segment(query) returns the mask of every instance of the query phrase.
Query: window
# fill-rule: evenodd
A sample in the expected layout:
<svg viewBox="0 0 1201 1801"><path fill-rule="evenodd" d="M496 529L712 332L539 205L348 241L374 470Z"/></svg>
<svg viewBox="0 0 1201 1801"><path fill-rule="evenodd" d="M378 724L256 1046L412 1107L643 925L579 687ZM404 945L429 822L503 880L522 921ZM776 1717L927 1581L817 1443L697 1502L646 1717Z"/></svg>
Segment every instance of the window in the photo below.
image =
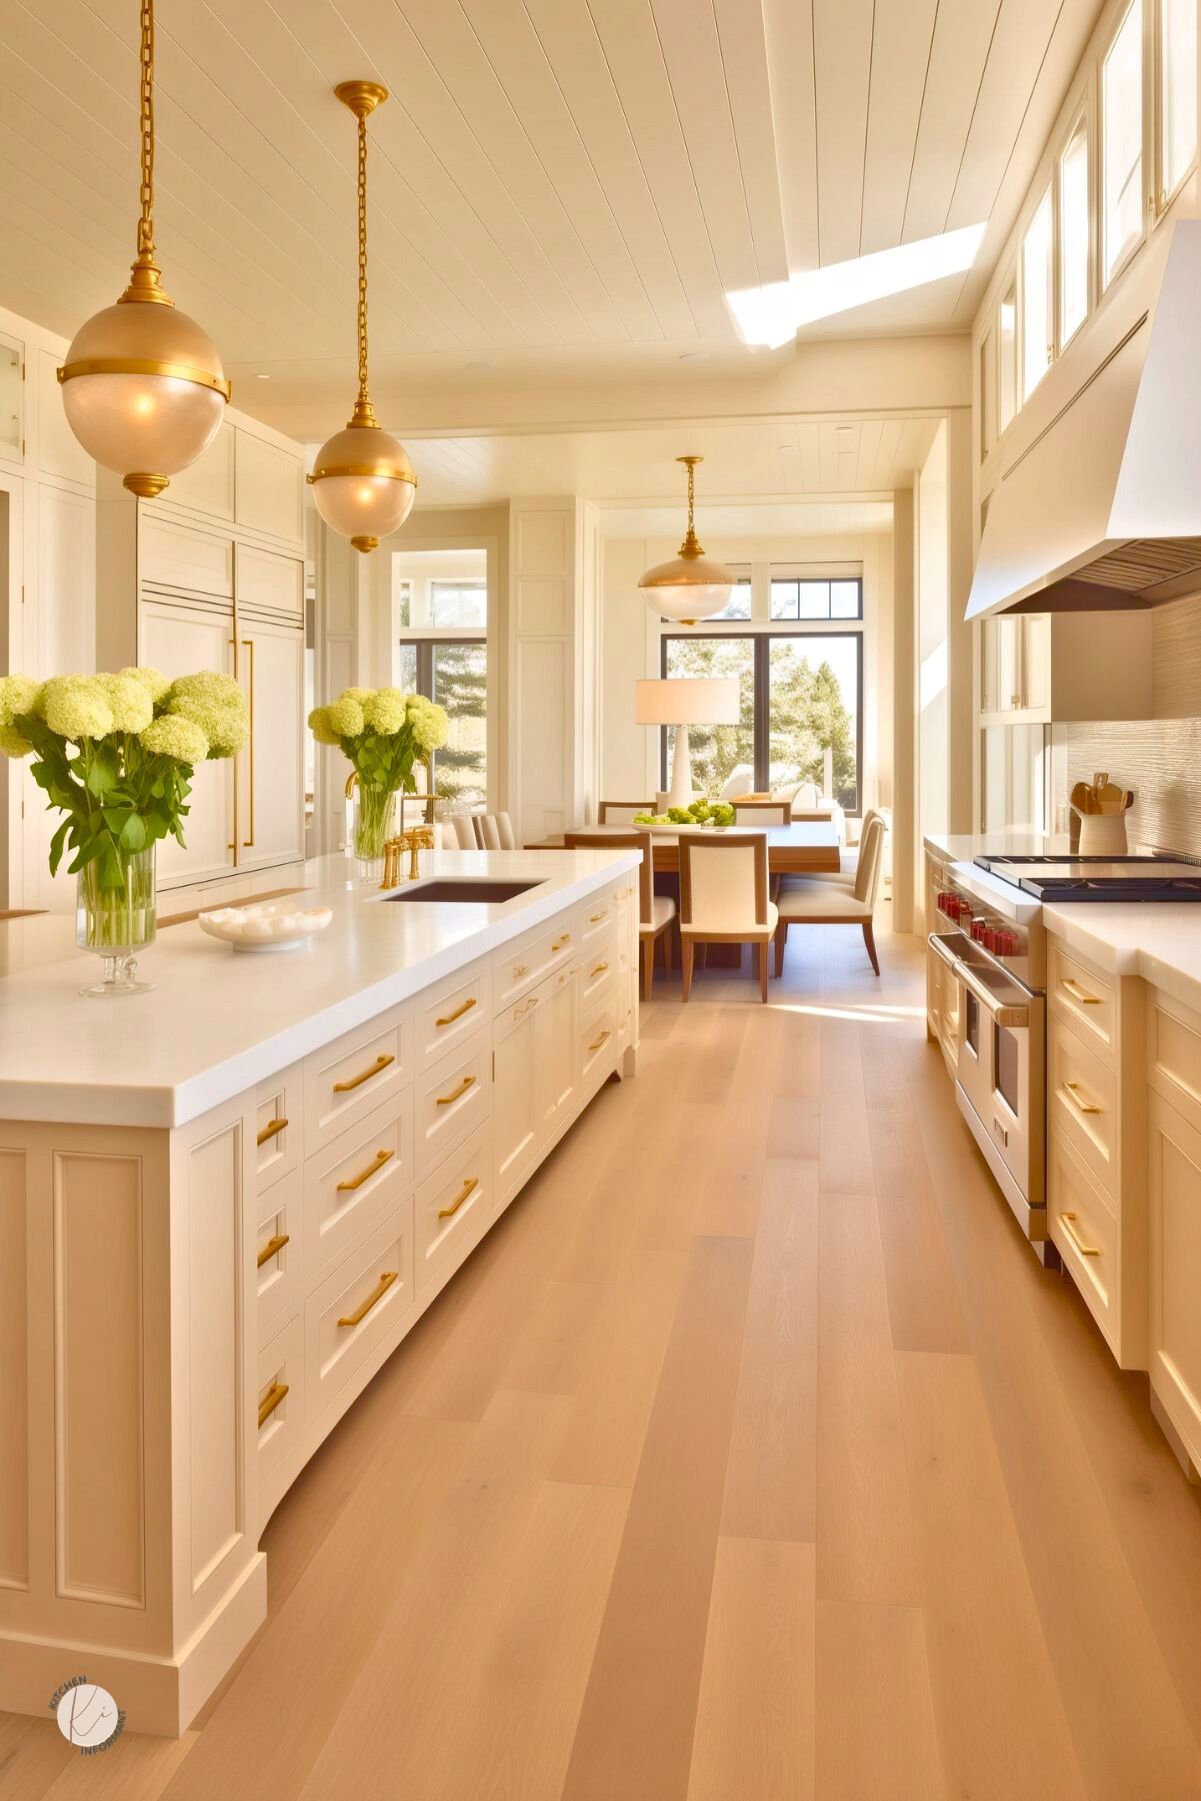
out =
<svg viewBox="0 0 1201 1801"><path fill-rule="evenodd" d="M862 617L862 582L858 579L834 579L828 580L772 578L770 586L770 617L774 620L854 620Z"/></svg>
<svg viewBox="0 0 1201 1801"><path fill-rule="evenodd" d="M407 692L420 692L446 709L449 719L448 742L433 755L432 782L439 796L453 806L487 804L488 652L487 552L480 549L395 552L391 558L394 626L393 681Z"/></svg>
<svg viewBox="0 0 1201 1801"><path fill-rule="evenodd" d="M720 612L708 617L718 620L749 620L752 615L752 587L749 569L742 569L735 565L728 565L737 579L726 607Z"/></svg>
<svg viewBox="0 0 1201 1801"><path fill-rule="evenodd" d="M1142 21L1140 0L1133 0L1103 60L1101 79L1102 113L1102 266L1106 285L1142 236L1143 207L1142 152L1143 128L1142 81Z"/></svg>
<svg viewBox="0 0 1201 1801"><path fill-rule="evenodd" d="M1159 171L1161 208L1174 193L1197 157L1197 91L1196 0L1160 0L1158 59L1159 105Z"/></svg>
<svg viewBox="0 0 1201 1801"><path fill-rule="evenodd" d="M438 628L486 627L487 590L485 582L475 582L432 580L429 589L429 625Z"/></svg>
<svg viewBox="0 0 1201 1801"><path fill-rule="evenodd" d="M1017 406L1017 292L1015 279L1010 284L1000 303L998 318L999 342L999 411L1000 427L1003 432L1016 414Z"/></svg>
<svg viewBox="0 0 1201 1801"><path fill-rule="evenodd" d="M832 793L847 811L858 811L860 790L863 638L860 630L836 632L757 632L752 634L664 636L661 666L665 677L736 676L740 683L741 719L737 726L688 728L694 784L713 800L736 769L743 766L751 773L754 787L761 790L811 781L824 792L827 751L832 760ZM661 782L665 785L674 736L672 728L664 728Z"/></svg>
<svg viewBox="0 0 1201 1801"><path fill-rule="evenodd" d="M1049 368L1054 354L1052 310L1052 196L1048 187L1030 222L1021 247L1022 361L1022 398L1028 398Z"/></svg>
<svg viewBox="0 0 1201 1801"><path fill-rule="evenodd" d="M996 344L993 331L989 330L983 339L980 355L980 454L982 459L987 457L996 441L997 429L997 367Z"/></svg>
<svg viewBox="0 0 1201 1801"><path fill-rule="evenodd" d="M1088 138L1086 121L1081 117L1059 160L1059 256L1060 278L1059 309L1059 338L1061 347L1069 342L1087 316L1089 305L1089 269L1090 253L1089 230Z"/></svg>

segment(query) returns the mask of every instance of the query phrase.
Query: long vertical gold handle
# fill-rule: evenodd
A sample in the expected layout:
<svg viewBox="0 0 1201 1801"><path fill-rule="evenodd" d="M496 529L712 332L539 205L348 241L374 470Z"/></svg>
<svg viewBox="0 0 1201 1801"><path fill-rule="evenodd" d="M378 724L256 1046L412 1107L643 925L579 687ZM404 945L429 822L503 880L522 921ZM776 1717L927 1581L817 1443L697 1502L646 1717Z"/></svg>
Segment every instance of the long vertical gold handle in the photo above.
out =
<svg viewBox="0 0 1201 1801"><path fill-rule="evenodd" d="M376 1289L349 1315L339 1317L338 1323L339 1327L352 1327L360 1323L381 1299L398 1277L399 1272L384 1271L381 1275Z"/></svg>
<svg viewBox="0 0 1201 1801"><path fill-rule="evenodd" d="M461 1207L478 1186L478 1178L471 1178L466 1180L461 1192L453 1203L448 1207L439 1210L437 1216L440 1220L449 1218L456 1214Z"/></svg>
<svg viewBox="0 0 1201 1801"><path fill-rule="evenodd" d="M260 1430L288 1394L290 1386L286 1383L274 1382L266 1394L259 1403L258 1410L258 1423Z"/></svg>
<svg viewBox="0 0 1201 1801"><path fill-rule="evenodd" d="M233 788L232 810L233 814L233 836L226 848L234 852L234 865L237 865L239 825L237 758L230 758ZM228 642L233 652L233 680L237 682L239 669L238 646L235 627L235 634Z"/></svg>
<svg viewBox="0 0 1201 1801"><path fill-rule="evenodd" d="M249 738L248 757L249 827L250 835L243 843L243 848L253 848L255 843L255 646L252 638L244 638L240 641L249 650Z"/></svg>
<svg viewBox="0 0 1201 1801"><path fill-rule="evenodd" d="M1076 1227L1075 1222L1077 1217L1074 1212L1062 1212L1059 1216L1073 1244L1079 1253L1085 1257L1092 1257L1100 1255L1099 1248L1087 1244L1081 1237Z"/></svg>

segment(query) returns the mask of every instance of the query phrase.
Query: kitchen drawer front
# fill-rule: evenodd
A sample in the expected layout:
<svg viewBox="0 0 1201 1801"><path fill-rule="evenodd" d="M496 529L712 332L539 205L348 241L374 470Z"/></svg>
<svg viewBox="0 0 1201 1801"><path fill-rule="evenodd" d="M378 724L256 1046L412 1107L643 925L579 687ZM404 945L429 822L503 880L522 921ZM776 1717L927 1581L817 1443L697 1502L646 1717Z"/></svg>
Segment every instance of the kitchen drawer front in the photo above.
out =
<svg viewBox="0 0 1201 1801"><path fill-rule="evenodd" d="M347 1251L364 1230L390 1208L396 1206L413 1181L412 1094L408 1090L306 1161L304 1169L304 1253L308 1287L323 1268Z"/></svg>
<svg viewBox="0 0 1201 1801"><path fill-rule="evenodd" d="M582 1095L611 1072L616 1057L619 1026L616 989L612 985L607 994L591 1007L579 1033L578 1048L579 1087Z"/></svg>
<svg viewBox="0 0 1201 1801"><path fill-rule="evenodd" d="M492 965L493 1004L497 1013L502 1013L546 977L570 961L577 949L576 911L572 910L562 914L547 927L494 954Z"/></svg>
<svg viewBox="0 0 1201 1801"><path fill-rule="evenodd" d="M579 929L581 958L586 959L594 955L600 944L616 923L620 905L618 888L612 888L581 903L577 916Z"/></svg>
<svg viewBox="0 0 1201 1801"><path fill-rule="evenodd" d="M415 1066L418 1074L440 1060L452 1048L467 1041L491 1016L489 967L484 959L465 973L457 972L454 977L417 998L414 1019Z"/></svg>
<svg viewBox="0 0 1201 1801"><path fill-rule="evenodd" d="M297 1474L304 1459L305 1424L305 1357L303 1316L298 1313L262 1345L259 1351L257 1405L258 1410L257 1457L259 1498L258 1515L259 1530Z"/></svg>
<svg viewBox="0 0 1201 1801"><path fill-rule="evenodd" d="M1118 1114L1117 1079L1114 1070L1061 1018L1052 1016L1050 1033L1048 1099L1050 1127L1068 1139L1106 1191L1112 1209L1118 1198Z"/></svg>
<svg viewBox="0 0 1201 1801"><path fill-rule="evenodd" d="M435 1068L425 1073L415 1085L414 1098L415 1169L418 1180L489 1116L491 1096L491 1035L485 1030L478 1032L467 1045L451 1051Z"/></svg>
<svg viewBox="0 0 1201 1801"><path fill-rule="evenodd" d="M1201 1131L1201 1017L1173 998L1153 988L1148 995L1147 1033L1147 1061L1150 1085L1197 1130Z"/></svg>
<svg viewBox="0 0 1201 1801"><path fill-rule="evenodd" d="M580 957L580 980L579 1003L583 1010L600 1001L607 991L616 987L619 961L615 928L610 925L604 932L585 940Z"/></svg>
<svg viewBox="0 0 1201 1801"><path fill-rule="evenodd" d="M1053 1011L1071 1020L1087 1042L1110 1063L1114 1062L1117 1046L1117 989L1114 980L1099 973L1088 964L1064 951L1053 937L1049 940L1048 987Z"/></svg>
<svg viewBox="0 0 1201 1801"><path fill-rule="evenodd" d="M407 1008L399 1006L307 1057L304 1068L305 1155L311 1155L347 1128L395 1097L411 1077L411 1019Z"/></svg>
<svg viewBox="0 0 1201 1801"><path fill-rule="evenodd" d="M256 1093L257 1184L260 1195L265 1188L298 1168L303 1158L303 1065L295 1064L277 1076L259 1084Z"/></svg>
<svg viewBox="0 0 1201 1801"><path fill-rule="evenodd" d="M463 1261L488 1228L493 1206L491 1126L486 1120L463 1145L449 1155L416 1191L414 1206L415 1285L418 1295Z"/></svg>
<svg viewBox="0 0 1201 1801"><path fill-rule="evenodd" d="M231 537L207 534L170 521L166 516L150 517L143 510L139 539L139 571L141 582L155 587L232 599L234 588L234 546Z"/></svg>
<svg viewBox="0 0 1201 1801"><path fill-rule="evenodd" d="M1118 1239L1116 1219L1098 1184L1091 1177L1062 1134L1053 1129L1050 1137L1048 1215L1049 1234L1089 1308L1112 1348L1118 1353L1119 1299Z"/></svg>
<svg viewBox="0 0 1201 1801"><path fill-rule="evenodd" d="M256 1275L259 1342L275 1331L282 1316L299 1308L304 1289L304 1219L302 1171L297 1167L258 1196L256 1208Z"/></svg>
<svg viewBox="0 0 1201 1801"><path fill-rule="evenodd" d="M304 1317L306 1400L309 1420L315 1422L363 1361L389 1334L399 1335L413 1305L413 1211L411 1194L402 1206L392 1211L358 1248L334 1268L307 1300Z"/></svg>
<svg viewBox="0 0 1201 1801"><path fill-rule="evenodd" d="M1201 1133L1172 1106L1152 1092L1148 1107L1149 1288L1150 1292L1149 1369L1151 1383L1196 1468L1201 1471L1201 1308L1197 1305L1201 1286Z"/></svg>

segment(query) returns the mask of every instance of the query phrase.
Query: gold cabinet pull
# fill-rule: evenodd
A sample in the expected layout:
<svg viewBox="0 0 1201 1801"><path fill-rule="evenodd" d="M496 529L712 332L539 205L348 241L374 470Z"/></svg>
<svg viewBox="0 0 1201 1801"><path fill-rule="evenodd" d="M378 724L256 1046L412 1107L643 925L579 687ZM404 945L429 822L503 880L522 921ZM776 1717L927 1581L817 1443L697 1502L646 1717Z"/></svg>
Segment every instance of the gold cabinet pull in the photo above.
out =
<svg viewBox="0 0 1201 1801"><path fill-rule="evenodd" d="M350 1314L339 1317L338 1327L353 1327L358 1325L380 1301L394 1282L398 1279L399 1272L384 1271L381 1275L374 1291Z"/></svg>
<svg viewBox="0 0 1201 1801"><path fill-rule="evenodd" d="M450 1095L437 1097L436 1102L437 1106L445 1106L451 1104L458 1099L475 1083L476 1079L475 1075L466 1075Z"/></svg>
<svg viewBox="0 0 1201 1801"><path fill-rule="evenodd" d="M470 997L448 1015L436 1018L436 1027L441 1028L447 1026L462 1017L469 1011L477 1005L476 997Z"/></svg>
<svg viewBox="0 0 1201 1801"><path fill-rule="evenodd" d="M1099 1114L1104 1110L1100 1106L1084 1099L1080 1093L1079 1084L1070 1080L1065 1080L1061 1085L1061 1091L1078 1112L1085 1114Z"/></svg>
<svg viewBox="0 0 1201 1801"><path fill-rule="evenodd" d="M1090 994L1078 983L1072 978L1060 978L1060 985L1074 1000L1083 1005L1101 1005L1101 997Z"/></svg>
<svg viewBox="0 0 1201 1801"><path fill-rule="evenodd" d="M257 1133L256 1142L260 1147L281 1133L289 1125L288 1117L275 1117L264 1128Z"/></svg>
<svg viewBox="0 0 1201 1801"><path fill-rule="evenodd" d="M589 1045L590 1052L595 1052L602 1046L611 1034L609 1029L605 1029L601 1034L596 1041Z"/></svg>
<svg viewBox="0 0 1201 1801"><path fill-rule="evenodd" d="M392 1149L382 1149L376 1153L373 1163L354 1178L337 1183L337 1192L346 1192L356 1190L396 1155Z"/></svg>
<svg viewBox="0 0 1201 1801"><path fill-rule="evenodd" d="M375 1076L394 1062L396 1058L391 1054L381 1054L376 1060L373 1066L351 1079L334 1083L334 1092L339 1093L352 1091Z"/></svg>
<svg viewBox="0 0 1201 1801"><path fill-rule="evenodd" d="M243 843L243 848L253 848L255 843L255 648L253 638L243 638L242 643L249 651L248 713L249 717L248 765L249 827L250 835Z"/></svg>
<svg viewBox="0 0 1201 1801"><path fill-rule="evenodd" d="M529 973L529 965L522 964L514 967L512 973L515 980L523 977Z"/></svg>
<svg viewBox="0 0 1201 1801"><path fill-rule="evenodd" d="M590 916L590 923L597 923L604 919L607 915L607 908Z"/></svg>
<svg viewBox="0 0 1201 1801"><path fill-rule="evenodd" d="M571 932L565 932L560 939L552 942L551 948L552 954L556 953L561 950L564 946L570 942L571 936Z"/></svg>
<svg viewBox="0 0 1201 1801"><path fill-rule="evenodd" d="M1081 1256L1092 1257L1100 1255L1099 1247L1089 1245L1082 1239L1075 1224L1077 1216L1074 1212L1064 1211L1059 1216L1071 1241Z"/></svg>
<svg viewBox="0 0 1201 1801"><path fill-rule="evenodd" d="M456 1214L457 1212L478 1186L478 1178L471 1178L466 1180L462 1189L455 1201L448 1207L439 1210L437 1216L440 1220L449 1218Z"/></svg>
<svg viewBox="0 0 1201 1801"><path fill-rule="evenodd" d="M260 1430L289 1393L289 1383L273 1382L267 1393L260 1401L258 1407L258 1425Z"/></svg>
<svg viewBox="0 0 1201 1801"><path fill-rule="evenodd" d="M285 1246L290 1242L290 1235L286 1233L273 1235L257 1253L257 1267L261 1268L265 1263L269 1261Z"/></svg>
<svg viewBox="0 0 1201 1801"><path fill-rule="evenodd" d="M608 971L610 967L609 963L607 961L599 963L592 971L590 979Z"/></svg>

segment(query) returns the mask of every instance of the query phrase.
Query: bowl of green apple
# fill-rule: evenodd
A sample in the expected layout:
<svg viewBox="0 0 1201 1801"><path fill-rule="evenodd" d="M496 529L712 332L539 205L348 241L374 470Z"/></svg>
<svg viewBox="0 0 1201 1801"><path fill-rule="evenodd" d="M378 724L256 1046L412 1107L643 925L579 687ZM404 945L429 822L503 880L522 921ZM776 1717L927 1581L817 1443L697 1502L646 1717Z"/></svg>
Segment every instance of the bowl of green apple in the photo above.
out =
<svg viewBox="0 0 1201 1801"><path fill-rule="evenodd" d="M642 812L634 815L634 824L650 828L688 828L707 827L722 831L735 823L735 807L730 803L701 801L692 802L688 807L670 807L663 813Z"/></svg>

